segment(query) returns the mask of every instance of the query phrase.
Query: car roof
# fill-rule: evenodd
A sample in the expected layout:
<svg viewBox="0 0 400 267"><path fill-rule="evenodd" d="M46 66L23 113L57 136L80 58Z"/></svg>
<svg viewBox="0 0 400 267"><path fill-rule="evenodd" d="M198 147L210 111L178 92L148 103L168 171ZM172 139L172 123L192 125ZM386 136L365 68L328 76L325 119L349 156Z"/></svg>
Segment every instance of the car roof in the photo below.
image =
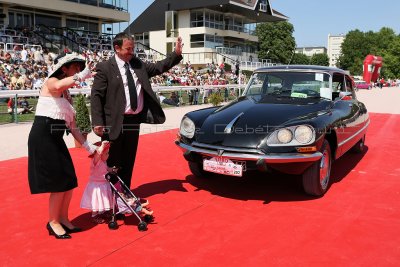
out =
<svg viewBox="0 0 400 267"><path fill-rule="evenodd" d="M277 70L309 70L316 71L335 72L339 72L344 74L348 74L343 70L338 68L324 66L310 65L275 65L277 66L265 67L259 68L255 70L255 72L259 72Z"/></svg>

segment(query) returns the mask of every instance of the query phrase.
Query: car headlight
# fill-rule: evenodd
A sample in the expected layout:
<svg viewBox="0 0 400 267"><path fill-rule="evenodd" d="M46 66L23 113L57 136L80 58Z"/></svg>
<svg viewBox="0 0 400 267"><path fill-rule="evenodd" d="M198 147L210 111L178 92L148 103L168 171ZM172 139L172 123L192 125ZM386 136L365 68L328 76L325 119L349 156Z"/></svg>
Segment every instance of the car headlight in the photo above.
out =
<svg viewBox="0 0 400 267"><path fill-rule="evenodd" d="M285 128L278 130L277 135L277 140L281 143L286 144L293 140L293 135L291 131L289 129Z"/></svg>
<svg viewBox="0 0 400 267"><path fill-rule="evenodd" d="M188 138L193 138L195 131L195 125L192 120L187 117L184 117L181 122L180 129L180 134Z"/></svg>
<svg viewBox="0 0 400 267"><path fill-rule="evenodd" d="M272 134L267 137L267 146L288 146L309 145L315 141L315 131L313 127L309 125L301 125L297 126L293 126L282 128L275 130Z"/></svg>
<svg viewBox="0 0 400 267"><path fill-rule="evenodd" d="M299 143L304 144L308 144L313 137L313 132L311 128L308 126L302 125L297 127L296 126L294 134L295 138Z"/></svg>

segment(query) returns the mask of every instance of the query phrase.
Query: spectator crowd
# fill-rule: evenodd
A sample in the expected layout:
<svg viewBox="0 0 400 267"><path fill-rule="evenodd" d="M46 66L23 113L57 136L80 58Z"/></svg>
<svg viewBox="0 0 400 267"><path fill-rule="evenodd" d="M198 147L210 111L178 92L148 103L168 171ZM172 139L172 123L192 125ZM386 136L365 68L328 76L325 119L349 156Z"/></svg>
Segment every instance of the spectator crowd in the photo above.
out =
<svg viewBox="0 0 400 267"><path fill-rule="evenodd" d="M22 30L9 29L0 31L0 38L5 42L15 42L12 50L0 46L0 90L39 90L52 68L54 60L57 58L58 54L51 52L40 44L35 37L28 31ZM151 79L152 86L156 89L159 86L200 86L198 88L187 90L187 94L191 104L205 103L212 92L211 89L202 89L203 86L212 85L222 85L238 83L238 73L233 65L233 70L227 67L225 63L218 64L212 63L201 66L193 67L190 62L186 62L162 74ZM113 50L84 49L81 52L89 62L94 62L94 65L114 55ZM137 48L134 52L143 60L152 60L153 56L147 55L145 50ZM227 88L217 89L226 100L235 93ZM81 41L78 37L67 31L62 34L69 39ZM178 105L180 101L179 96L175 93L168 98L172 98L174 105ZM90 86L90 80L80 83L80 87ZM104 38L97 41L101 45L111 41ZM70 49L67 46L62 53L71 53ZM88 36L92 38L92 43L97 42L93 36ZM30 41L28 45L25 39L29 39ZM240 83L245 84L244 79ZM21 109L21 104L17 106ZM198 99L201 95L202 99ZM25 108L23 112L27 112Z"/></svg>

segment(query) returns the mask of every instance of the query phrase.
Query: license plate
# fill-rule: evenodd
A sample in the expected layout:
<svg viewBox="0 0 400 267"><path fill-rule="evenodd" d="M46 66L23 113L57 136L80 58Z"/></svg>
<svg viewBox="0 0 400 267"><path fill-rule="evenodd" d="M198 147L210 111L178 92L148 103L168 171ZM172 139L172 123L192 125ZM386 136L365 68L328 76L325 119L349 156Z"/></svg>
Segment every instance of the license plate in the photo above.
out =
<svg viewBox="0 0 400 267"><path fill-rule="evenodd" d="M243 172L243 166L239 164L236 164L230 160L226 158L218 157L213 157L215 158L208 159L204 159L203 162L203 170L210 172L226 175L235 176L241 177Z"/></svg>

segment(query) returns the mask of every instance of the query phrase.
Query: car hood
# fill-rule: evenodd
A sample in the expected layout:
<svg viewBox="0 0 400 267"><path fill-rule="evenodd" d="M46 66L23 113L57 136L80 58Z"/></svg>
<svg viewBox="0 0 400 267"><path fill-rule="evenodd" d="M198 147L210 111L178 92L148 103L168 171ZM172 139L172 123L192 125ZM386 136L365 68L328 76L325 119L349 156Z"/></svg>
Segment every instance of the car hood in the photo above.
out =
<svg viewBox="0 0 400 267"><path fill-rule="evenodd" d="M273 132L276 128L291 124L299 123L302 120L308 120L318 115L320 111L327 111L331 106L332 101L320 100L314 100L310 102L301 101L288 103L268 102L255 101L249 98L242 98L242 99L220 108L211 113L204 121L201 126L197 124L196 142L221 146L245 148L257 148L258 145L268 134ZM225 132L227 128L230 129L230 133Z"/></svg>

